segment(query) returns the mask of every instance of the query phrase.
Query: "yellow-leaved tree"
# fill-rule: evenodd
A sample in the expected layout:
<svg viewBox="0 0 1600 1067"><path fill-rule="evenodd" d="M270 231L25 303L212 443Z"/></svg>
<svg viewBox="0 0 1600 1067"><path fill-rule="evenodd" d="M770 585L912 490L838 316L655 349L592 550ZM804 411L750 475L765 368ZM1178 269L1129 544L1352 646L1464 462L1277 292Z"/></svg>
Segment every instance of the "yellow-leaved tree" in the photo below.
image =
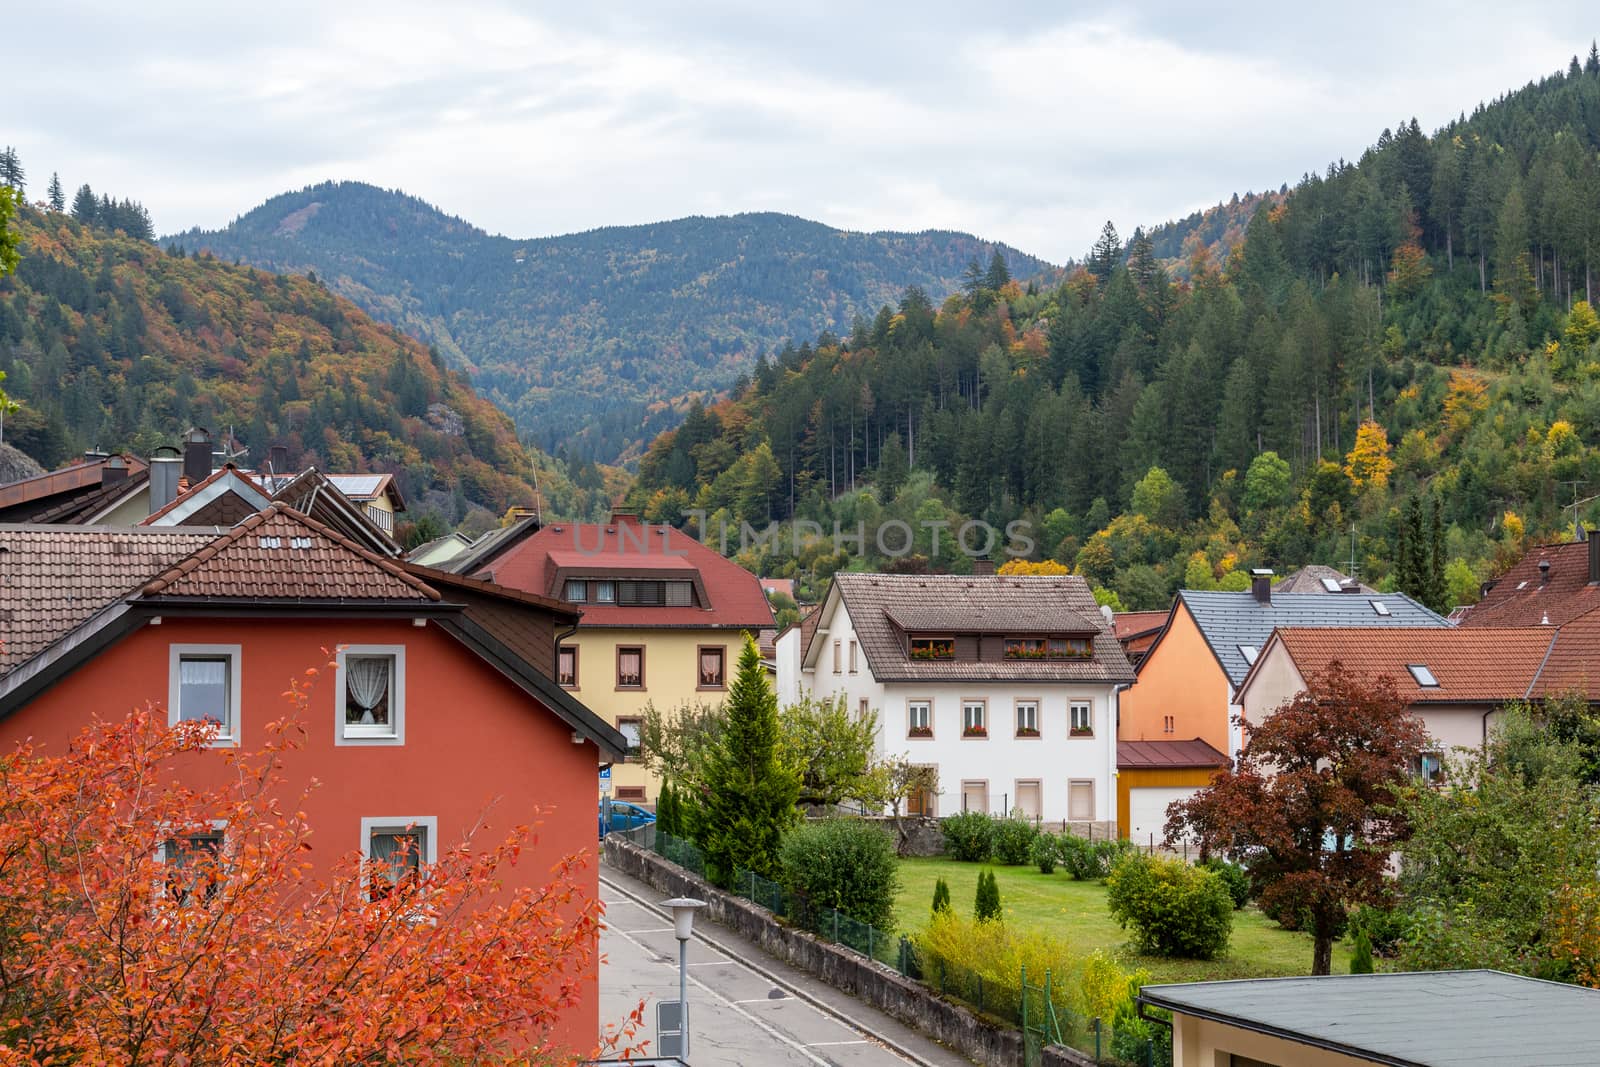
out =
<svg viewBox="0 0 1600 1067"><path fill-rule="evenodd" d="M1395 465L1390 456L1390 447L1385 429L1378 423L1369 420L1363 422L1358 429L1355 443L1348 455L1344 470L1359 492L1370 486L1377 487L1386 486Z"/></svg>

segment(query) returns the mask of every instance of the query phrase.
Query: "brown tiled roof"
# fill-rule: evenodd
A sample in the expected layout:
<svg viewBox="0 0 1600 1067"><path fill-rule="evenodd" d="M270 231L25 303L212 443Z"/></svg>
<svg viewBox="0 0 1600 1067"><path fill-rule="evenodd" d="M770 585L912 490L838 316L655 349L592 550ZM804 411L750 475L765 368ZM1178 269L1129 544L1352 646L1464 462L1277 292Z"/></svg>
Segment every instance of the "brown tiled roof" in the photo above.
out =
<svg viewBox="0 0 1600 1067"><path fill-rule="evenodd" d="M1600 613L1591 613L1558 628L1550 654L1541 671L1532 696L1543 697L1575 692L1586 695L1590 701L1600 700Z"/></svg>
<svg viewBox="0 0 1600 1067"><path fill-rule="evenodd" d="M1281 641L1303 677L1325 671L1336 659L1348 670L1374 677L1389 676L1401 697L1411 703L1497 703L1525 698L1538 693L1542 670L1558 636L1553 627L1501 629L1423 628L1291 628L1276 630L1275 639ZM1426 666L1440 684L1436 687L1420 686L1408 668L1412 665Z"/></svg>
<svg viewBox="0 0 1600 1067"><path fill-rule="evenodd" d="M1335 594L1335 590L1329 590L1323 582L1327 578L1342 586L1353 581L1347 575L1330 566L1310 564L1285 576L1272 586L1273 593L1300 593ZM1372 594L1377 590L1355 581L1354 588L1361 593Z"/></svg>
<svg viewBox="0 0 1600 1067"><path fill-rule="evenodd" d="M220 531L177 527L154 529L89 526L13 526L0 528L0 675L10 671L118 599L129 596L154 573L168 567L215 539Z"/></svg>
<svg viewBox="0 0 1600 1067"><path fill-rule="evenodd" d="M0 486L0 512L36 501L44 501L65 493L95 492L101 487L103 478L102 470L111 457L79 460L60 469ZM148 464L136 457L122 456L130 475L146 470ZM48 506L54 507L55 502L51 501Z"/></svg>
<svg viewBox="0 0 1600 1067"><path fill-rule="evenodd" d="M1134 672L1082 576L1014 576L904 575L841 573L834 576L834 586L844 603L876 680L918 680L1017 679L1113 682L1132 681ZM979 633L1003 636L1024 625L1024 633L1088 633L1101 637L1093 643L1094 656L1088 660L912 661L896 624L916 620L911 628L957 635Z"/></svg>
<svg viewBox="0 0 1600 1067"><path fill-rule="evenodd" d="M329 527L276 502L141 586L141 596L238 600L301 601L439 600L441 594L394 562L375 555Z"/></svg>
<svg viewBox="0 0 1600 1067"><path fill-rule="evenodd" d="M1184 769L1226 767L1229 762L1228 757L1199 738L1182 741L1154 741L1134 740L1117 742L1117 765L1119 770L1132 769Z"/></svg>
<svg viewBox="0 0 1600 1067"><path fill-rule="evenodd" d="M1461 619L1463 628L1549 625L1560 626L1600 608L1600 585L1590 585L1588 579L1588 544L1583 541L1536 546L1498 580L1478 604ZM1550 563L1547 577L1540 574L1540 562Z"/></svg>

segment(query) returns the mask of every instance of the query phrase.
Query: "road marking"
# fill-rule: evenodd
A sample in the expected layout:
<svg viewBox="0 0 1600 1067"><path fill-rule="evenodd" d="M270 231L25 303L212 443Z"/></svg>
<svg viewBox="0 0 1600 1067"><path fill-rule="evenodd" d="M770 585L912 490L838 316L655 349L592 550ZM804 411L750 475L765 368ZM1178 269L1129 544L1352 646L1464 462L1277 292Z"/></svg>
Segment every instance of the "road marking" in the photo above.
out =
<svg viewBox="0 0 1600 1067"><path fill-rule="evenodd" d="M676 928L670 927L664 927L629 930L625 931L618 927L609 927L619 932L636 935L649 934L665 932L674 932Z"/></svg>
<svg viewBox="0 0 1600 1067"><path fill-rule="evenodd" d="M723 966L733 964L736 962L730 958L725 960L705 961L692 962L687 964L688 967Z"/></svg>
<svg viewBox="0 0 1600 1067"><path fill-rule="evenodd" d="M854 1040L814 1042L808 1043L807 1047L820 1047L870 1044L866 1039L857 1039Z"/></svg>

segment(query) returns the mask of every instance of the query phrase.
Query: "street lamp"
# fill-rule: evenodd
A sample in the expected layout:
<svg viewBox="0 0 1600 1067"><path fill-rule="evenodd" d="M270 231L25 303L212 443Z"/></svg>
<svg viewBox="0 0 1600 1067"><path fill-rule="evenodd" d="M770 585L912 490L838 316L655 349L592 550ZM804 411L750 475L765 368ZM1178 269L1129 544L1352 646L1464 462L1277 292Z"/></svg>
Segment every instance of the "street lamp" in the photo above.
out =
<svg viewBox="0 0 1600 1067"><path fill-rule="evenodd" d="M686 1061L689 1053L689 1037L686 995L687 991L687 944L692 935L693 925L696 912L706 906L706 902L695 898L681 897L664 901L662 905L670 910L673 917L674 933L679 945L679 1011L682 1036L682 1056Z"/></svg>

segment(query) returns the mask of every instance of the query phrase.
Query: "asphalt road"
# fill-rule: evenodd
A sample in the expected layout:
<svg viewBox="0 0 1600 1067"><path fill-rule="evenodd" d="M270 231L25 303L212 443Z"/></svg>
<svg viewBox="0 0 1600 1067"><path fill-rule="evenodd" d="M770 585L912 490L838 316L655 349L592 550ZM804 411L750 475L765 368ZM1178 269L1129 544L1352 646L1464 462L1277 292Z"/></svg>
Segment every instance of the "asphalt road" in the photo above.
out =
<svg viewBox="0 0 1600 1067"><path fill-rule="evenodd" d="M966 1067L970 1062L860 1002L818 982L771 957L724 929L701 919L688 949L691 1067L749 1067L771 1065L802 1067ZM655 1054L655 1001L676 998L678 987L678 948L669 916L651 906L662 894L612 869L602 868L601 894L608 912L601 945L606 958L600 973L602 1020L619 1020L642 1001L646 1001L644 1037L652 1042L645 1054Z"/></svg>

